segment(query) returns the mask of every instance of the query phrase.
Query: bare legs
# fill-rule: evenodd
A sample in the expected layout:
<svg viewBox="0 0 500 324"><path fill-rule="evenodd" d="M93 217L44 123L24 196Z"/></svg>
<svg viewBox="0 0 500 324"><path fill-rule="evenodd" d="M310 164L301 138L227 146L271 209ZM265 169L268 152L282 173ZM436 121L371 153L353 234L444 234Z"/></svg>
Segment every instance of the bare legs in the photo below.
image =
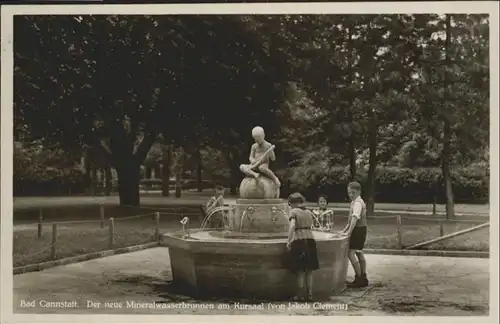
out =
<svg viewBox="0 0 500 324"><path fill-rule="evenodd" d="M299 271L297 274L297 291L295 299L297 300L302 299L304 291L304 288L306 288L307 295L306 296L308 300L312 299L313 278L312 271L310 270L302 270L304 271Z"/></svg>
<svg viewBox="0 0 500 324"><path fill-rule="evenodd" d="M313 278L312 271L310 270L306 270L305 275L306 279L307 291L307 297L310 301L312 298Z"/></svg>
<svg viewBox="0 0 500 324"><path fill-rule="evenodd" d="M349 250L348 253L348 257L355 273L356 278L361 276L361 269L360 264L357 258L355 250Z"/></svg>
<svg viewBox="0 0 500 324"><path fill-rule="evenodd" d="M299 299L301 298L305 283L305 272L301 271L300 270L297 274L297 291L295 299Z"/></svg>
<svg viewBox="0 0 500 324"><path fill-rule="evenodd" d="M362 251L358 251L357 253L356 251L356 255L359 261L360 268L361 274L362 276L366 276L366 260Z"/></svg>
<svg viewBox="0 0 500 324"><path fill-rule="evenodd" d="M260 172L265 176L271 179L275 184L277 188L281 188L281 183L274 173L270 170L267 164L260 164L258 168L259 172ZM252 169L252 165L245 164L241 164L240 167L240 171L247 175L252 177L257 178L261 175Z"/></svg>
<svg viewBox="0 0 500 324"><path fill-rule="evenodd" d="M281 188L281 184L279 180L276 176L269 168L267 164L261 164L258 168L259 171L264 175L270 178L271 179L275 182L277 188Z"/></svg>
<svg viewBox="0 0 500 324"><path fill-rule="evenodd" d="M241 164L240 167L240 171L247 175L252 177L257 178L261 175L260 174L252 170L252 166L251 165Z"/></svg>
<svg viewBox="0 0 500 324"><path fill-rule="evenodd" d="M348 257L353 268L355 273L355 280L347 285L353 287L364 287L368 285L368 281L366 275L366 260L362 251L349 250Z"/></svg>

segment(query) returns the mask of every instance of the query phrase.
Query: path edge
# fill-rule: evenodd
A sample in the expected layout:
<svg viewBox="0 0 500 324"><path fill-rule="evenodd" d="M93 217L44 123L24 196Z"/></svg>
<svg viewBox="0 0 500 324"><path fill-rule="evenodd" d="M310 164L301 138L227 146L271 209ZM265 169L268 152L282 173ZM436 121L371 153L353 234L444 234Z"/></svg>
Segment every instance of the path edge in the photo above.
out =
<svg viewBox="0 0 500 324"><path fill-rule="evenodd" d="M151 242L144 244L131 246L91 253L69 257L63 258L58 260L48 261L40 263L21 266L13 268L13 275L31 272L35 272L40 271L58 266L66 265L100 258L105 257L137 251L159 246L161 242Z"/></svg>
<svg viewBox="0 0 500 324"><path fill-rule="evenodd" d="M409 256L424 256L447 257L470 258L490 258L490 252L478 251L459 251L437 250L408 250L386 249L364 249L363 251L368 254L394 255Z"/></svg>

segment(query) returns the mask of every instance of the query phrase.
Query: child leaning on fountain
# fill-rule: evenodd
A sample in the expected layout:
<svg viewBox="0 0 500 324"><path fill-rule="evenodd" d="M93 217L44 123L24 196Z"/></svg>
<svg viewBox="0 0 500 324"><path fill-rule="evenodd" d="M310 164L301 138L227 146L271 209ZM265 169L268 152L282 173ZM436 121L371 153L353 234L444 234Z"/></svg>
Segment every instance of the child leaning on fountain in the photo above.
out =
<svg viewBox="0 0 500 324"><path fill-rule="evenodd" d="M320 195L317 202L318 206L317 208L313 209L313 214L317 217L320 227L321 227L328 230L332 229L334 224L333 219L333 210L329 209L328 208L328 200L326 195Z"/></svg>
<svg viewBox="0 0 500 324"><path fill-rule="evenodd" d="M353 282L349 282L346 286L354 288L366 287L369 283L366 272L366 261L363 250L367 235L366 205L361 197L361 185L357 182L352 182L348 184L348 195L351 201L348 222L341 234L349 237L349 246L348 257L355 273L355 278Z"/></svg>
<svg viewBox="0 0 500 324"><path fill-rule="evenodd" d="M307 293L307 300L311 300L312 296L313 280L312 271L319 269L319 264L317 254L316 242L311 229L313 222L313 216L312 212L304 207L305 199L300 193L294 193L289 196L288 201L291 208L290 216L289 220L290 222L287 247L291 256L291 269L297 276L297 293L294 299L299 300L304 299L303 291L305 286Z"/></svg>
<svg viewBox="0 0 500 324"><path fill-rule="evenodd" d="M224 206L224 198L225 188L221 185L217 184L215 187L215 195L210 198L205 205L205 212L206 216L210 215L214 209ZM219 211L214 213L209 219L207 224L209 228L220 228L224 226L223 217L223 212Z"/></svg>

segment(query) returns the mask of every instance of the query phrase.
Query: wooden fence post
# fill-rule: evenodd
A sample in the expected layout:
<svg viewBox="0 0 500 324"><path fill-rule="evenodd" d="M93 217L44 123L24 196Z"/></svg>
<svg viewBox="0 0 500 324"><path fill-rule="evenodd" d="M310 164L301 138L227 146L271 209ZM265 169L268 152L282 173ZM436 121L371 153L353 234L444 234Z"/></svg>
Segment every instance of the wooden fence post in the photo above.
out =
<svg viewBox="0 0 500 324"><path fill-rule="evenodd" d="M56 256L56 251L57 233L57 223L53 223L52 226L52 233L51 256L52 260L55 260L57 255Z"/></svg>
<svg viewBox="0 0 500 324"><path fill-rule="evenodd" d="M401 215L397 215L396 217L397 225L397 245L398 249L402 249L403 248L402 233L402 219Z"/></svg>
<svg viewBox="0 0 500 324"><path fill-rule="evenodd" d="M100 214L101 228L104 228L105 220L105 216L104 205L105 204L101 203L99 209L100 207Z"/></svg>
<svg viewBox="0 0 500 324"><path fill-rule="evenodd" d="M444 221L441 221L440 224L440 236L444 236Z"/></svg>
<svg viewBox="0 0 500 324"><path fill-rule="evenodd" d="M39 215L37 228L37 232L38 238L41 238L42 236L42 228L43 216L43 212L41 208L39 211Z"/></svg>
<svg viewBox="0 0 500 324"><path fill-rule="evenodd" d="M160 241L160 213L158 212L156 212L155 215L156 228L155 229L155 239L156 241Z"/></svg>
<svg viewBox="0 0 500 324"><path fill-rule="evenodd" d="M108 245L110 249L112 249L114 245L115 241L114 236L114 218L109 218L108 223L109 221L109 243Z"/></svg>

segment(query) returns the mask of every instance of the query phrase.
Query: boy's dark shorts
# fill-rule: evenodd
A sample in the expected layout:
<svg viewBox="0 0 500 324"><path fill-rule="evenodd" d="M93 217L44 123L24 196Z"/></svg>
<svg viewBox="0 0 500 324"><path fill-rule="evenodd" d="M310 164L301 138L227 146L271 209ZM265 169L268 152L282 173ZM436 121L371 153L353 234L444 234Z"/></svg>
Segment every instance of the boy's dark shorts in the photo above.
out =
<svg viewBox="0 0 500 324"><path fill-rule="evenodd" d="M349 239L349 249L351 250L355 250L359 251L363 250L367 235L367 228L368 227L365 226L361 227L355 227L351 234L350 238Z"/></svg>

